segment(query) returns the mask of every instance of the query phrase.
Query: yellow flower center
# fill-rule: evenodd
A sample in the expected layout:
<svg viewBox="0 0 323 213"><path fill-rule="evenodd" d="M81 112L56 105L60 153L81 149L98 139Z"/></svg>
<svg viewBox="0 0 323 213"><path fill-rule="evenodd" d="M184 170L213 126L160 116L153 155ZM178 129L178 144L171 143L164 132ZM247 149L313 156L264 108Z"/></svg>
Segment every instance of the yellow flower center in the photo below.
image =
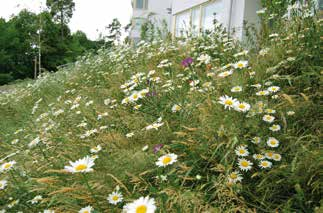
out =
<svg viewBox="0 0 323 213"><path fill-rule="evenodd" d="M82 213L90 213L90 212L86 210Z"/></svg>
<svg viewBox="0 0 323 213"><path fill-rule="evenodd" d="M236 179L238 177L236 173L232 173L230 176L231 179Z"/></svg>
<svg viewBox="0 0 323 213"><path fill-rule="evenodd" d="M80 164L76 166L75 169L77 171L82 171L86 169L87 169L87 165L83 164Z"/></svg>
<svg viewBox="0 0 323 213"><path fill-rule="evenodd" d="M137 93L136 95L135 93L133 96L133 99L137 99L138 97Z"/></svg>
<svg viewBox="0 0 323 213"><path fill-rule="evenodd" d="M250 164L246 161L242 161L241 164L241 166L246 167L250 166L248 165Z"/></svg>
<svg viewBox="0 0 323 213"><path fill-rule="evenodd" d="M114 201L118 201L119 197L115 195L115 196L112 197L113 202Z"/></svg>
<svg viewBox="0 0 323 213"><path fill-rule="evenodd" d="M271 140L270 143L272 145L276 145L276 141L275 140Z"/></svg>
<svg viewBox="0 0 323 213"><path fill-rule="evenodd" d="M272 157L273 155L273 153L267 153L268 158L269 157Z"/></svg>
<svg viewBox="0 0 323 213"><path fill-rule="evenodd" d="M165 165L169 164L171 162L172 158L168 156L167 156L163 158L162 163Z"/></svg>
<svg viewBox="0 0 323 213"><path fill-rule="evenodd" d="M240 104L239 107L241 109L245 109L245 105L244 104Z"/></svg>
<svg viewBox="0 0 323 213"><path fill-rule="evenodd" d="M240 69L241 68L244 66L242 63L238 63L237 65Z"/></svg>
<svg viewBox="0 0 323 213"><path fill-rule="evenodd" d="M7 169L11 167L11 164L10 163L6 163L4 166L5 169Z"/></svg>
<svg viewBox="0 0 323 213"><path fill-rule="evenodd" d="M4 184L0 183L0 188L4 186L2 185Z"/></svg>
<svg viewBox="0 0 323 213"><path fill-rule="evenodd" d="M147 207L144 205L140 205L142 206L138 206L136 209L136 213L146 213L147 211Z"/></svg>
<svg viewBox="0 0 323 213"><path fill-rule="evenodd" d="M231 100L226 100L225 103L227 105L232 105L233 103L233 101Z"/></svg>
<svg viewBox="0 0 323 213"><path fill-rule="evenodd" d="M268 162L262 162L262 166L267 167L268 166Z"/></svg>
<svg viewBox="0 0 323 213"><path fill-rule="evenodd" d="M244 154L245 152L246 151L242 149L240 150L239 151L240 154Z"/></svg>

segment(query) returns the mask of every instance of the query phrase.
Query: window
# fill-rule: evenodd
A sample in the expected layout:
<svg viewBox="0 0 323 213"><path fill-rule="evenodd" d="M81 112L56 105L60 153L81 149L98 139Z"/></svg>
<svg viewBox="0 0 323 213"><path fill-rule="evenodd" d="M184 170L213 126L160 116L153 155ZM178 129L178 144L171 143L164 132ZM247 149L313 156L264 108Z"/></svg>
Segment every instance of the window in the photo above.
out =
<svg viewBox="0 0 323 213"><path fill-rule="evenodd" d="M200 7L193 9L192 12L192 31L193 35L198 35L198 34L200 30Z"/></svg>
<svg viewBox="0 0 323 213"><path fill-rule="evenodd" d="M178 36L184 36L187 31L189 31L190 21L190 11L189 11L187 12L186 12L176 15L176 22L175 31L176 29L175 35Z"/></svg>
<svg viewBox="0 0 323 213"><path fill-rule="evenodd" d="M135 0L135 8L138 9L147 9L148 7L148 0Z"/></svg>
<svg viewBox="0 0 323 213"><path fill-rule="evenodd" d="M213 22L215 17L219 23L224 23L224 7L223 0L216 0L206 4L202 4L194 7L184 12L180 13L175 16L175 31L174 33L176 37L184 36L186 32L190 32L194 36L198 35L202 31L209 30L213 29L214 25Z"/></svg>
<svg viewBox="0 0 323 213"><path fill-rule="evenodd" d="M203 8L202 27L204 31L213 29L213 25L214 17L218 22L222 23L223 21L223 13L220 12L224 11L223 2L221 1L217 1L206 5Z"/></svg>

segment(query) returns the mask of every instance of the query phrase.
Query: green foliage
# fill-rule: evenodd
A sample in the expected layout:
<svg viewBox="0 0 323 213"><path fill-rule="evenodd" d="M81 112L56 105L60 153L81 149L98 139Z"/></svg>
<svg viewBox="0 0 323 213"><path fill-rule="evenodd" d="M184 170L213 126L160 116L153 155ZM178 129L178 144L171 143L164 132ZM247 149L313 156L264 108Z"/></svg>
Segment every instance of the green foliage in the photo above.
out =
<svg viewBox="0 0 323 213"><path fill-rule="evenodd" d="M52 209L58 212L76 212L89 204L98 212L120 212L124 205L142 196L155 197L157 212L320 212L322 201L320 170L320 151L321 121L317 119L320 112L320 84L322 65L320 58L322 23L316 16L305 16L294 16L287 20L277 16L276 23L280 28L273 26L267 28L268 32L258 37L257 46L253 46L247 51L236 41L232 39L220 28L211 33L198 37L178 41L158 40L151 42L142 42L135 48L120 44L111 49L100 49L97 55L91 54L54 74L46 74L36 81L19 84L5 90L0 96L1 164L10 160L17 161L12 170L0 173L0 179L9 180L6 188L0 191L0 206L9 211L39 212L45 209ZM88 155L96 158L92 173L67 173L63 167ZM250 111L243 113L236 109L226 110L218 99L225 95L232 96L251 105ZM244 157L254 163L251 170L243 172L238 168L236 148L245 144L250 154ZM268 154L267 159L272 162L272 168L260 169L258 161L252 158L252 153L281 153L281 160L274 161ZM174 152L178 157L175 163L162 167L155 166L159 157ZM106 199L108 195L117 189L124 195L124 201L116 205L109 204ZM273 113L275 123L281 126L280 131L274 132L268 128L272 125L261 120L266 113ZM270 91L269 86L279 86L279 91L263 96L256 95L260 90ZM278 147L271 147L265 142L270 135L281 141ZM239 171L243 179L234 183L227 178L235 171ZM42 202L32 205L30 201L37 195L42 195ZM100 144L103 150L91 154L90 149ZM254 136L260 137L263 141L256 145L251 142ZM158 128L146 130L160 118ZM232 91L233 86L242 86L242 91L238 93ZM238 68L238 61L248 61L248 65ZM34 146L29 143L38 137L41 141ZM193 61L187 65L181 61L190 57ZM232 74L223 78L223 73L232 69ZM9 209L7 205L19 199L18 203ZM152 149L158 144L164 144L160 150ZM175 104L180 106L179 110L172 110ZM136 100L134 94L142 96ZM142 148L149 144L147 151Z"/></svg>
<svg viewBox="0 0 323 213"><path fill-rule="evenodd" d="M61 26L61 39L63 39L65 35L64 32L64 25L66 25L72 17L73 16L73 12L75 8L75 4L73 0L46 0L46 4L50 11L51 16L55 19L53 20L58 20Z"/></svg>
<svg viewBox="0 0 323 213"><path fill-rule="evenodd" d="M79 31L73 34L71 34L70 30L66 24L61 25L53 22L53 18L50 13L44 12L38 15L35 14L26 10L23 10L16 16L7 21L0 19L0 28L1 32L0 37L0 68L1 80L0 85L8 83L13 80L19 79L30 78L34 78L34 60L38 53L38 31L41 27L41 42L42 66L43 70L55 71L57 70L57 66L75 61L80 56L89 51L98 49L103 43L89 40L84 33ZM63 41L60 35L62 30L64 31L65 38ZM40 18L41 20L41 26L40 25Z"/></svg>

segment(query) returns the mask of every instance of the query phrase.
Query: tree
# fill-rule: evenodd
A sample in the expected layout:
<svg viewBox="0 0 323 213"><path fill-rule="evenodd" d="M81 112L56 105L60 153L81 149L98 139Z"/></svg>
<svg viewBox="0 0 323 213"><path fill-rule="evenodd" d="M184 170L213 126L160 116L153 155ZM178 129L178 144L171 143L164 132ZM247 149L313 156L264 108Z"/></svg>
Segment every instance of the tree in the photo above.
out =
<svg viewBox="0 0 323 213"><path fill-rule="evenodd" d="M0 85L5 84L16 79L33 78L34 76L34 60L38 52L39 44L41 44L41 64L42 70L56 71L58 66L75 61L81 55L88 51L94 51L104 44L102 41L90 41L83 32L78 31L72 35L67 24L61 24L53 21L53 18L50 12L45 11L39 14L33 13L23 9L18 15L14 16L8 21L0 18ZM60 38L61 33L61 29L63 29L65 33L65 39ZM39 43L38 39L38 30L41 29L41 38ZM41 28L39 25L39 20L41 20Z"/></svg>
<svg viewBox="0 0 323 213"><path fill-rule="evenodd" d="M73 12L75 8L75 3L72 1L74 0L47 0L46 3L47 6L50 10L51 15L53 16L54 20L59 21L59 22L61 26L61 34L62 40L64 37L64 25L68 24L73 15Z"/></svg>
<svg viewBox="0 0 323 213"><path fill-rule="evenodd" d="M108 25L107 30L108 28L108 35L106 37L106 43L108 47L114 46L115 42L120 42L121 34L121 24L117 18L114 18L112 22Z"/></svg>

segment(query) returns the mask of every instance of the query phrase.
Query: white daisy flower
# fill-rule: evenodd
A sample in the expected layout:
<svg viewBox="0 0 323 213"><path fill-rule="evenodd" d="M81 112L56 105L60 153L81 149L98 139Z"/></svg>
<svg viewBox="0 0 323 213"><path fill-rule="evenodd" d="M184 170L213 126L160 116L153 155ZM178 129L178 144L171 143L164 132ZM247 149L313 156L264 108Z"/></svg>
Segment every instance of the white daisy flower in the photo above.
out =
<svg viewBox="0 0 323 213"><path fill-rule="evenodd" d="M32 200L29 201L33 204L36 204L42 200L43 199L41 195L39 195L35 196Z"/></svg>
<svg viewBox="0 0 323 213"><path fill-rule="evenodd" d="M295 114L295 112L293 111L288 111L287 114L289 116L291 116Z"/></svg>
<svg viewBox="0 0 323 213"><path fill-rule="evenodd" d="M91 213L93 210L94 209L90 206L86 206L88 207L85 207L79 210L79 213Z"/></svg>
<svg viewBox="0 0 323 213"><path fill-rule="evenodd" d="M7 185L7 180L0 180L0 190L6 189L5 188Z"/></svg>
<svg viewBox="0 0 323 213"><path fill-rule="evenodd" d="M210 56L206 54L204 54L200 55L197 59L197 61L200 61L202 63L209 64L211 60L211 57Z"/></svg>
<svg viewBox="0 0 323 213"><path fill-rule="evenodd" d="M149 125L144 129L149 130L153 129L158 130L158 128L164 125L164 123L162 122L157 122L155 123L154 123L150 125Z"/></svg>
<svg viewBox="0 0 323 213"><path fill-rule="evenodd" d="M234 107L235 110L241 112L246 112L250 110L250 104L249 104L245 102L237 102L239 101L235 102Z"/></svg>
<svg viewBox="0 0 323 213"><path fill-rule="evenodd" d="M272 159L275 161L281 161L281 157L282 158L280 154L276 153L274 155L273 153Z"/></svg>
<svg viewBox="0 0 323 213"><path fill-rule="evenodd" d="M273 167L272 166L272 163L271 162L266 160L262 160L261 162L260 160L259 167L260 167L264 169L269 168Z"/></svg>
<svg viewBox="0 0 323 213"><path fill-rule="evenodd" d="M242 157L250 155L249 154L249 150L248 152L247 146L243 145L239 146L235 149L235 151L236 155L238 156L242 156Z"/></svg>
<svg viewBox="0 0 323 213"><path fill-rule="evenodd" d="M36 138L29 143L28 146L30 148L34 147L35 146L40 142L40 138L38 137Z"/></svg>
<svg viewBox="0 0 323 213"><path fill-rule="evenodd" d="M234 106L238 101L235 99L226 95L222 96L219 99L219 103L223 105L224 105L225 109L227 109L228 107L229 110L234 107Z"/></svg>
<svg viewBox="0 0 323 213"><path fill-rule="evenodd" d="M65 166L65 170L72 173L83 173L92 172L93 170L91 167L95 166L94 159L88 156L87 156L82 159L80 159L75 162L69 161L71 162L69 162L71 166Z"/></svg>
<svg viewBox="0 0 323 213"><path fill-rule="evenodd" d="M259 91L255 94L258 96L265 96L269 95L269 92L266 90L263 90Z"/></svg>
<svg viewBox="0 0 323 213"><path fill-rule="evenodd" d="M279 146L279 141L275 138L273 137L269 137L267 141L267 145L270 147L274 148Z"/></svg>
<svg viewBox="0 0 323 213"><path fill-rule="evenodd" d="M280 87L276 86L272 86L268 88L267 91L271 93L274 93L279 91L280 89Z"/></svg>
<svg viewBox="0 0 323 213"><path fill-rule="evenodd" d="M180 111L182 108L180 105L174 104L176 105L173 105L172 109L171 109L173 113Z"/></svg>
<svg viewBox="0 0 323 213"><path fill-rule="evenodd" d="M273 99L278 99L280 97L278 95L274 95L270 97Z"/></svg>
<svg viewBox="0 0 323 213"><path fill-rule="evenodd" d="M264 155L260 154L254 154L253 157L255 160L262 160L266 157Z"/></svg>
<svg viewBox="0 0 323 213"><path fill-rule="evenodd" d="M228 178L228 182L231 183L236 184L234 183L240 182L241 182L241 181L243 178L241 174L237 171L234 171L236 172L231 172L233 173L229 174Z"/></svg>
<svg viewBox="0 0 323 213"><path fill-rule="evenodd" d="M224 78L228 76L233 74L233 71L231 70L227 71L225 71L218 74L218 77Z"/></svg>
<svg viewBox="0 0 323 213"><path fill-rule="evenodd" d="M140 103L139 105L135 105L133 108L134 110L138 110L142 105Z"/></svg>
<svg viewBox="0 0 323 213"><path fill-rule="evenodd" d="M244 68L248 66L248 61L240 61L238 62L233 65L235 67L233 68L240 69Z"/></svg>
<svg viewBox="0 0 323 213"><path fill-rule="evenodd" d="M276 110L272 109L266 109L265 112L269 114L275 114L276 112Z"/></svg>
<svg viewBox="0 0 323 213"><path fill-rule="evenodd" d="M250 86L253 87L254 87L258 89L261 88L262 85L258 83Z"/></svg>
<svg viewBox="0 0 323 213"><path fill-rule="evenodd" d="M263 117L263 121L270 123L272 123L275 119L275 117L270 115L264 115Z"/></svg>
<svg viewBox="0 0 323 213"><path fill-rule="evenodd" d="M123 212L128 213L154 213L156 210L155 200L153 198L149 198L149 196L145 197L141 197L131 203L125 205L123 209Z"/></svg>
<svg viewBox="0 0 323 213"><path fill-rule="evenodd" d="M130 102L130 98L128 97L127 97L123 99L121 103L122 104L128 104Z"/></svg>
<svg viewBox="0 0 323 213"><path fill-rule="evenodd" d="M145 145L142 149L142 151L144 151L148 150L149 146L147 145Z"/></svg>
<svg viewBox="0 0 323 213"><path fill-rule="evenodd" d="M43 213L55 213L55 211L53 210L44 210Z"/></svg>
<svg viewBox="0 0 323 213"><path fill-rule="evenodd" d="M134 136L134 132L129 132L131 133L127 133L126 136L128 138L130 138Z"/></svg>
<svg viewBox="0 0 323 213"><path fill-rule="evenodd" d="M251 142L255 144L259 144L261 142L261 138L259 137L256 137L252 138Z"/></svg>
<svg viewBox="0 0 323 213"><path fill-rule="evenodd" d="M142 95L140 93L136 92L134 92L130 97L130 101L133 102L135 102L141 98L142 98Z"/></svg>
<svg viewBox="0 0 323 213"><path fill-rule="evenodd" d="M281 126L277 124L275 124L270 127L269 128L270 130L274 132L279 131L281 130Z"/></svg>
<svg viewBox="0 0 323 213"><path fill-rule="evenodd" d="M238 163L239 167L242 171L246 171L251 170L253 163L250 161L244 158L240 158L242 159L239 159Z"/></svg>
<svg viewBox="0 0 323 213"><path fill-rule="evenodd" d="M120 192L116 191L114 192L113 192L110 194L109 195L107 199L109 203L115 205L121 202L122 202L123 198L122 194Z"/></svg>
<svg viewBox="0 0 323 213"><path fill-rule="evenodd" d="M231 87L231 92L235 92L233 93L237 92L241 92L242 91L242 87L240 86L236 86L232 88Z"/></svg>
<svg viewBox="0 0 323 213"><path fill-rule="evenodd" d="M273 157L275 154L275 153L268 151L270 152L266 152L265 155L267 159L273 159Z"/></svg>
<svg viewBox="0 0 323 213"><path fill-rule="evenodd" d="M160 157L156 163L157 166L161 167L165 167L174 163L177 161L177 155L172 153L171 154L167 154Z"/></svg>
<svg viewBox="0 0 323 213"><path fill-rule="evenodd" d="M7 171L13 168L13 167L16 163L16 161L8 161L10 162L3 163L0 168L0 172L2 172Z"/></svg>
<svg viewBox="0 0 323 213"><path fill-rule="evenodd" d="M101 145L97 145L97 146L90 149L90 152L93 153L97 153L102 150L102 149Z"/></svg>

